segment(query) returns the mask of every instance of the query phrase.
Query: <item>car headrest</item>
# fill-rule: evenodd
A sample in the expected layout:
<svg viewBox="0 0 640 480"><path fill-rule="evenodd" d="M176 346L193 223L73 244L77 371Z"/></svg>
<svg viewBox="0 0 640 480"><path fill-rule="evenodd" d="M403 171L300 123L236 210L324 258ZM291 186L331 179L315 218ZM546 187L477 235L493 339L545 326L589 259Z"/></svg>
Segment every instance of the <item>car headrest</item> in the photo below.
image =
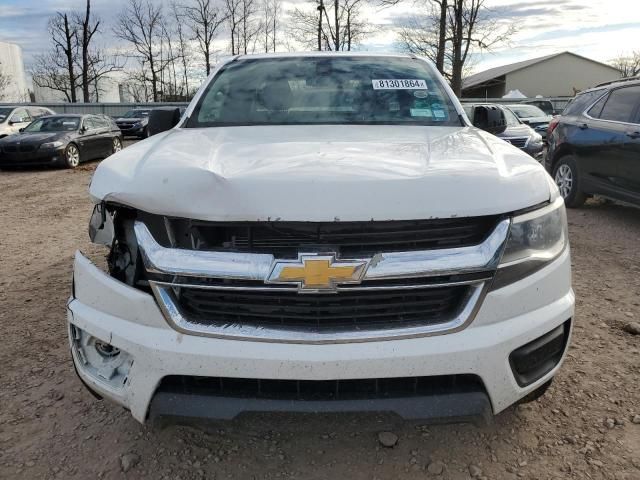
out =
<svg viewBox="0 0 640 480"><path fill-rule="evenodd" d="M291 99L292 93L289 84L287 80L278 80L267 83L261 90L260 95L261 102L266 109L274 111L281 111L288 110L291 105Z"/></svg>

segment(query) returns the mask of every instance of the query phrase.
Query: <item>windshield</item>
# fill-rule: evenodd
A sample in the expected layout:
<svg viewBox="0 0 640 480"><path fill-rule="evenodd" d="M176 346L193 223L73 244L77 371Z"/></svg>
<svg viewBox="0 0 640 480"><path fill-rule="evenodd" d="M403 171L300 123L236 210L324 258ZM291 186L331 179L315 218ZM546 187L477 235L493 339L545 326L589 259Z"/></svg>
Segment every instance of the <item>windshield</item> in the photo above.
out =
<svg viewBox="0 0 640 480"><path fill-rule="evenodd" d="M524 118L543 117L547 116L547 114L539 108L533 105L509 105L509 107L513 113L520 118Z"/></svg>
<svg viewBox="0 0 640 480"><path fill-rule="evenodd" d="M462 125L452 102L428 64L418 59L385 57L289 57L291 58L251 59L235 61L223 67L206 89L191 115L187 127L258 125L355 124Z"/></svg>
<svg viewBox="0 0 640 480"><path fill-rule="evenodd" d="M519 126L521 123L514 113L510 110L507 108L503 108L504 116L505 114L506 124L508 127L512 127Z"/></svg>
<svg viewBox="0 0 640 480"><path fill-rule="evenodd" d="M48 117L46 118L39 119L33 122L24 129L25 132L51 132L74 131L78 129L80 124L80 117Z"/></svg>
<svg viewBox="0 0 640 480"><path fill-rule="evenodd" d="M13 108L0 108L0 123L2 123L10 114L13 110Z"/></svg>
<svg viewBox="0 0 640 480"><path fill-rule="evenodd" d="M135 118L148 117L149 115L150 110L131 110L124 114L122 118Z"/></svg>

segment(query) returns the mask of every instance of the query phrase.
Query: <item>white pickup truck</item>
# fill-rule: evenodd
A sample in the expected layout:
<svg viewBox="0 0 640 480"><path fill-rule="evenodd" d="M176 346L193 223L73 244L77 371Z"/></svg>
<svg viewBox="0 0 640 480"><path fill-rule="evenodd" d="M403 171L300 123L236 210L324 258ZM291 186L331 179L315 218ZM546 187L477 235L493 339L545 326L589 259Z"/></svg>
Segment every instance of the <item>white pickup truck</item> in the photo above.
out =
<svg viewBox="0 0 640 480"><path fill-rule="evenodd" d="M127 408L140 423L162 417L232 418L245 412L391 412L409 419L467 420L487 419L513 404L542 395L559 368L569 342L574 307L565 209L555 184L537 161L513 146L471 125L457 99L429 61L409 55L311 53L235 57L219 65L182 115L152 113L149 129L161 132L110 157L98 166L89 188L95 207L90 223L91 240L108 246L108 271L103 271L77 252L68 315L71 352L79 376L91 391ZM480 119L485 129L498 131L505 121L490 107Z"/></svg>

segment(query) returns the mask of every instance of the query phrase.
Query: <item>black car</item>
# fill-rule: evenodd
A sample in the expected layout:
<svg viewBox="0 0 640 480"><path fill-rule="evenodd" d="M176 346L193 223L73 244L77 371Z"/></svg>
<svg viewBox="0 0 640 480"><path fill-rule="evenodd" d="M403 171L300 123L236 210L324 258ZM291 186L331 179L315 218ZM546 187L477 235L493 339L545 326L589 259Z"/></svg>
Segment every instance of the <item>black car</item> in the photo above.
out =
<svg viewBox="0 0 640 480"><path fill-rule="evenodd" d="M628 81L620 81L591 89L577 95L567 106L561 117L554 119L549 126L548 137L549 146L545 164L558 186L567 206L580 207L588 196L597 195L634 204L640 206L640 79Z"/></svg>
<svg viewBox="0 0 640 480"><path fill-rule="evenodd" d="M146 138L148 135L148 125L149 115L152 109L134 109L125 113L123 116L116 119L116 123L124 136L136 136L140 138Z"/></svg>
<svg viewBox="0 0 640 480"><path fill-rule="evenodd" d="M12 167L36 165L55 165L75 168L81 162L106 157L122 149L122 134L111 118L101 115L74 115L69 114L42 117L32 122L18 133L0 140L0 167Z"/></svg>
<svg viewBox="0 0 640 480"><path fill-rule="evenodd" d="M479 128L483 128L476 117L476 110L480 107L492 107L499 108L503 113L506 125L506 129L500 133L496 134L496 136L508 142L524 151L537 160L541 161L543 157L543 143L542 136L534 131L531 127L521 122L513 112L507 108L501 105L484 103L479 104L465 103L463 107L472 123Z"/></svg>
<svg viewBox="0 0 640 480"><path fill-rule="evenodd" d="M532 99L530 100L525 100L520 104L526 104L535 106L544 112L545 114L553 116L559 113L555 108L552 102L548 100L538 99Z"/></svg>

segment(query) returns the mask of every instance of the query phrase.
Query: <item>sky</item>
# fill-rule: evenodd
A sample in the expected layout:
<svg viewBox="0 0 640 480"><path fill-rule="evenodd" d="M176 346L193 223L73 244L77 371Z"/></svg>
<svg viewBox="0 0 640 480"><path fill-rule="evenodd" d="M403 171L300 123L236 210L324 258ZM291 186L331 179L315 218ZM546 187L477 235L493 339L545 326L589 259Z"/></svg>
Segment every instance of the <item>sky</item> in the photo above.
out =
<svg viewBox="0 0 640 480"><path fill-rule="evenodd" d="M476 72L497 66L568 50L593 59L605 62L616 57L629 54L633 49L640 51L640 0L486 0L492 16L503 26L514 24L517 30L509 42L474 57L472 69ZM83 8L84 0L0 0L0 40L16 43L22 47L25 63L28 69L37 54L45 51L49 45L49 39L46 31L47 19L57 11ZM375 24L374 33L360 46L359 50L398 50L397 35L394 30L403 20L419 11L419 3L425 0L404 0L398 6L381 9L371 4L364 12L371 22ZM104 23L102 41L107 47L118 48L118 41L111 32L116 13L124 6L126 0L92 0L94 12L101 17ZM306 0L286 0L289 4ZM220 49L225 45L221 39Z"/></svg>

